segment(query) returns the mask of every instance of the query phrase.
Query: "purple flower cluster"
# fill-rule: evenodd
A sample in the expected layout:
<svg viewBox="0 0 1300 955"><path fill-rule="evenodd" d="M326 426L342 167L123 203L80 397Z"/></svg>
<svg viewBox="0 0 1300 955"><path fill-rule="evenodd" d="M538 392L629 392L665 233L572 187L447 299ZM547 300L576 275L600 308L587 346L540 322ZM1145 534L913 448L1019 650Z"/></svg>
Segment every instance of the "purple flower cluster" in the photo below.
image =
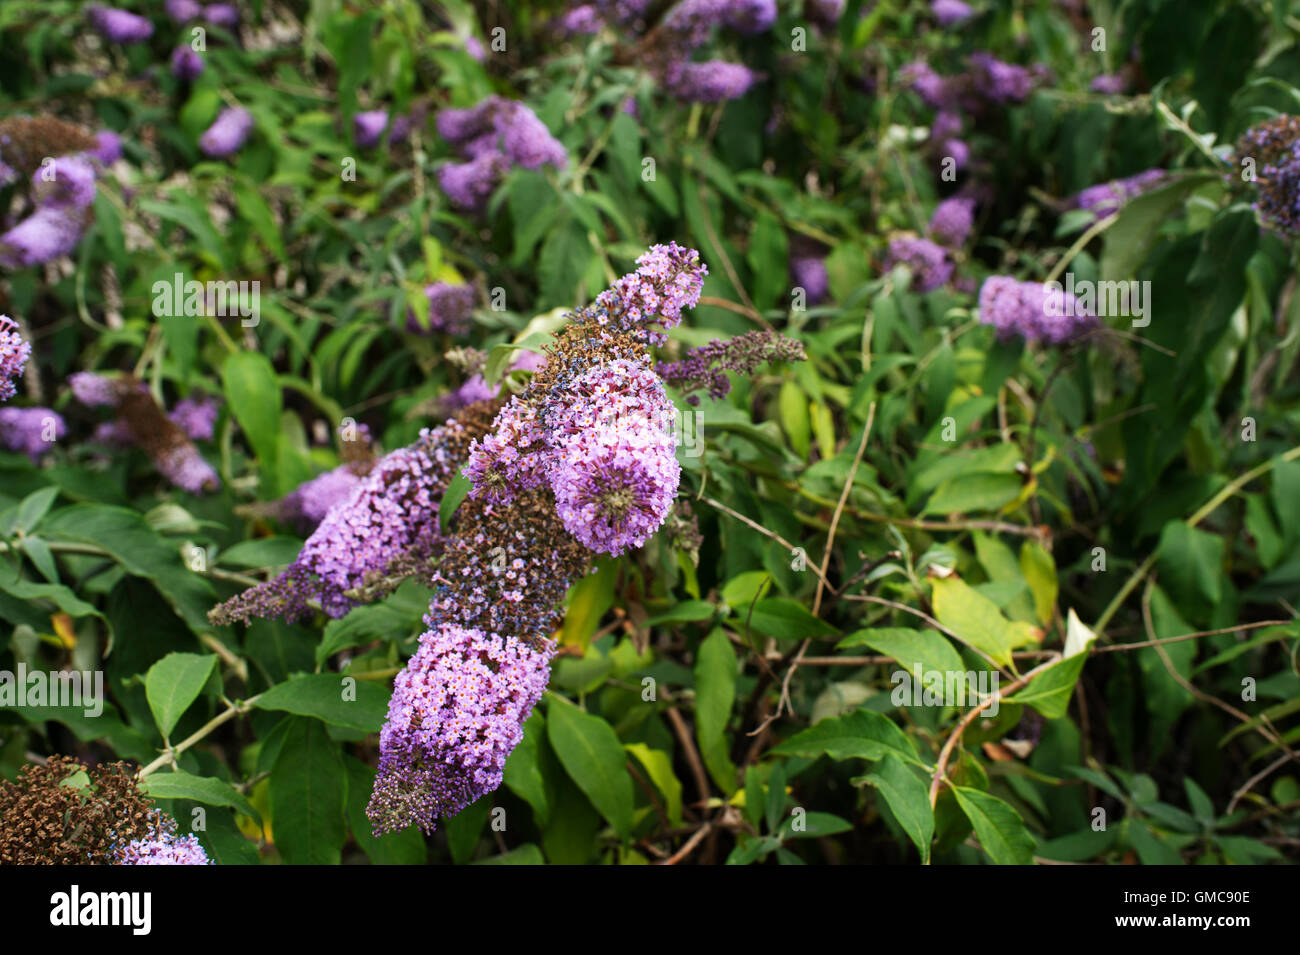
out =
<svg viewBox="0 0 1300 955"><path fill-rule="evenodd" d="M714 103L741 97L751 88L759 76L745 66L721 60L710 60L704 62L688 63L675 70L669 90L674 97L689 102Z"/></svg>
<svg viewBox="0 0 1300 955"><path fill-rule="evenodd" d="M845 0L804 0L804 15L822 30L828 32L835 28L844 12Z"/></svg>
<svg viewBox="0 0 1300 955"><path fill-rule="evenodd" d="M973 14L972 8L961 0L931 0L931 11L940 26L947 27L959 24L970 18Z"/></svg>
<svg viewBox="0 0 1300 955"><path fill-rule="evenodd" d="M680 361L659 363L655 369L667 384L679 390L690 405L698 405L701 399L690 392L707 389L710 399L719 400L731 392L731 382L726 372L749 376L763 363L774 361L803 361L806 357L803 345L796 340L765 330L751 332L729 339L715 339L707 344L691 349Z"/></svg>
<svg viewBox="0 0 1300 955"><path fill-rule="evenodd" d="M994 326L1000 339L1017 335L1030 341L1041 341L1048 344L1063 344L1077 339L1097 325L1095 316L1083 309L1073 295L1058 286L1054 287L1040 282L1022 282L1008 276L990 276L980 290L978 305L980 323Z"/></svg>
<svg viewBox="0 0 1300 955"><path fill-rule="evenodd" d="M453 284L438 282L425 287L424 292L429 304L428 321L423 323L413 312L408 313L407 325L409 331L422 333L436 331L454 335L463 334L469 330L475 298L474 288L467 284Z"/></svg>
<svg viewBox="0 0 1300 955"><path fill-rule="evenodd" d="M62 417L50 409L38 407L22 408L0 408L0 445L9 450L29 455L33 463L38 463L43 454L47 452L55 441L65 437L67 427Z"/></svg>
<svg viewBox="0 0 1300 955"><path fill-rule="evenodd" d="M975 201L969 198L954 196L939 202L928 224L928 230L933 239L940 244L952 248L957 248L963 245L968 237L973 225Z"/></svg>
<svg viewBox="0 0 1300 955"><path fill-rule="evenodd" d="M1253 207L1267 226L1286 235L1300 235L1300 118L1285 115L1252 127L1240 139L1236 148L1239 169L1244 158L1253 159L1256 170L1257 198Z"/></svg>
<svg viewBox="0 0 1300 955"><path fill-rule="evenodd" d="M522 726L546 688L553 647L536 648L502 635L446 623L433 627L421 636L419 649L396 679L386 722L380 737L381 757L367 813L377 835L397 831L414 822L426 833L434 831L437 816L452 816L501 784L505 760L523 736Z"/></svg>
<svg viewBox="0 0 1300 955"><path fill-rule="evenodd" d="M75 399L88 407L110 407L118 416L112 421L101 424L95 431L95 440L115 446L124 447L138 446L148 453L160 473L173 485L194 495L214 490L220 486L220 479L214 468L206 462L192 442L194 438L210 438L217 410L215 404L208 406L209 399L194 399L180 402L171 415L164 414L144 383L130 378L113 379L90 372L79 372L69 376L68 383Z"/></svg>
<svg viewBox="0 0 1300 955"><path fill-rule="evenodd" d="M0 401L8 401L16 392L15 381L22 376L31 354L31 346L19 334L17 323L5 315L0 314Z"/></svg>
<svg viewBox="0 0 1300 955"><path fill-rule="evenodd" d="M911 286L915 291L928 292L945 285L952 278L953 266L946 249L927 239L902 235L889 243L884 265L885 270L889 271L901 263L908 266L912 273Z"/></svg>
<svg viewBox="0 0 1300 955"><path fill-rule="evenodd" d="M90 208L95 196L95 167L83 156L64 156L56 158L51 166L44 166L35 173L32 179L36 207L33 213L0 236L0 263L13 267L38 265L71 252L79 242L90 217Z"/></svg>
<svg viewBox="0 0 1300 955"><path fill-rule="evenodd" d="M101 130L95 134L96 148L89 154L105 165L111 165L122 157L122 139L117 133L110 130Z"/></svg>
<svg viewBox="0 0 1300 955"><path fill-rule="evenodd" d="M567 153L562 144L552 136L543 122L524 104L493 95L471 108L442 110L436 117L436 126L440 136L457 147L466 161L444 165L438 172L440 186L456 206L479 211L511 165L535 170L546 164L560 169L567 164Z"/></svg>
<svg viewBox="0 0 1300 955"><path fill-rule="evenodd" d="M1101 94L1114 95L1124 93L1127 87L1127 78L1122 74L1103 74L1094 77L1090 83L1090 90Z"/></svg>
<svg viewBox="0 0 1300 955"><path fill-rule="evenodd" d="M196 80L204 71L206 64L200 53L188 45L183 44L175 48L171 57L170 66L172 74L179 79L189 82Z"/></svg>
<svg viewBox="0 0 1300 955"><path fill-rule="evenodd" d="M314 530L331 510L349 497L361 482L362 476L347 464L342 464L304 482L283 498L279 508L280 516L295 523L303 531L309 533Z"/></svg>
<svg viewBox="0 0 1300 955"><path fill-rule="evenodd" d="M969 59L975 90L993 103L1019 103L1027 99L1034 87L1036 80L1035 72L1028 68L1003 62L987 53L979 52L971 55Z"/></svg>
<svg viewBox="0 0 1300 955"><path fill-rule="evenodd" d="M1078 194L1071 202L1072 207L1092 213L1093 222L1099 220L1118 211L1123 204L1160 184L1166 175L1163 169L1155 168L1137 174L1133 176L1104 183L1087 188Z"/></svg>
<svg viewBox="0 0 1300 955"><path fill-rule="evenodd" d="M636 270L619 278L596 298L595 308L576 311L571 317L577 322L592 321L601 326L628 332L655 345L666 343L665 331L680 324L683 308L693 308L698 302L708 271L696 251L671 243L653 246L636 260Z"/></svg>
<svg viewBox="0 0 1300 955"><path fill-rule="evenodd" d="M570 399L547 419L547 441L555 451L547 473L559 516L566 529L589 550L616 556L633 547L640 547L667 517L678 487L681 471L675 457L676 440L672 428L673 408L660 378L645 366L622 360L593 368L570 388Z"/></svg>
<svg viewBox="0 0 1300 955"><path fill-rule="evenodd" d="M121 9L105 7L93 3L85 12L93 27L107 39L115 43L128 44L146 41L153 33L154 26L148 19Z"/></svg>
<svg viewBox="0 0 1300 955"><path fill-rule="evenodd" d="M414 119L410 116L398 116L393 118L390 126L388 110L377 109L358 113L354 117L354 135L357 145L362 148L372 148L378 145L385 129L388 129L388 142L390 146L398 144L406 140L409 136L414 124Z"/></svg>
<svg viewBox="0 0 1300 955"><path fill-rule="evenodd" d="M152 830L147 837L135 839L113 852L115 865L212 865L211 861L195 835L181 837L177 834L175 821L156 809L151 815Z"/></svg>
<svg viewBox="0 0 1300 955"><path fill-rule="evenodd" d="M825 300L829 293L829 279L823 255L792 255L788 264L793 285L804 290L807 305L815 305Z"/></svg>
<svg viewBox="0 0 1300 955"><path fill-rule="evenodd" d="M464 430L452 419L434 430L424 429L415 445L393 451L378 461L347 497L331 509L305 543L296 560L274 580L239 595L213 611L214 620L248 619L253 616L283 615L290 620L306 615L313 599L329 617L343 617L357 602L346 592L365 585L372 576L379 576L397 560L429 553L438 535L438 507L460 458L448 447Z"/></svg>
<svg viewBox="0 0 1300 955"><path fill-rule="evenodd" d="M219 402L214 398L199 395L199 397L181 399L167 416L180 427L190 440L212 440L219 411Z"/></svg>
<svg viewBox="0 0 1300 955"><path fill-rule="evenodd" d="M203 6L195 0L167 0L164 4L164 12L175 23L182 24L201 19L212 25L230 29L238 25L239 15L237 7L230 3L214 3Z"/></svg>
<svg viewBox="0 0 1300 955"><path fill-rule="evenodd" d="M226 107L219 114L216 119L199 139L199 147L205 155L216 158L228 157L236 152L243 146L254 126L254 121L251 113L241 107Z"/></svg>

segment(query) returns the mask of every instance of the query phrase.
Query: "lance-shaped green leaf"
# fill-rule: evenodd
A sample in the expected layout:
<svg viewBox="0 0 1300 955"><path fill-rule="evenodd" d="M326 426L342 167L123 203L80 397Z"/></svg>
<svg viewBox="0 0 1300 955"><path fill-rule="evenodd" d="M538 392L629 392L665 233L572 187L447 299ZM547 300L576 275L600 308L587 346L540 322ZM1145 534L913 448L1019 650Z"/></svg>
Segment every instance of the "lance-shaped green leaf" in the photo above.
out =
<svg viewBox="0 0 1300 955"><path fill-rule="evenodd" d="M215 669L217 656L209 654L170 653L151 666L145 677L146 698L163 737L168 737L182 715L197 698Z"/></svg>
<svg viewBox="0 0 1300 955"><path fill-rule="evenodd" d="M777 755L815 757L826 755L837 760L860 758L875 761L891 754L908 763L922 765L906 735L891 721L881 714L865 709L859 709L845 716L825 719L785 741L771 751Z"/></svg>
<svg viewBox="0 0 1300 955"><path fill-rule="evenodd" d="M217 806L227 806L238 810L261 824L261 816L247 798L228 783L218 778L197 776L181 771L151 774L142 781L141 788L150 796L160 799L185 799Z"/></svg>
<svg viewBox="0 0 1300 955"><path fill-rule="evenodd" d="M929 864L931 843L935 827L934 814L929 802L927 785L916 772L893 754L887 754L872 771L853 781L871 786L877 790L904 831L919 850L923 864Z"/></svg>
<svg viewBox="0 0 1300 955"><path fill-rule="evenodd" d="M1068 613L1066 642L1062 658L1043 670L1018 692L1002 702L1030 705L1048 719L1058 718L1064 715L1088 654L1088 650L1097 636L1079 620L1072 608Z"/></svg>
<svg viewBox="0 0 1300 955"><path fill-rule="evenodd" d="M973 647L985 653L998 665L1003 666L1010 664L1012 650L1036 640L1039 632L1028 623L1009 621L993 602L956 577L950 577L933 581L933 606L937 619Z"/></svg>
<svg viewBox="0 0 1300 955"><path fill-rule="evenodd" d="M562 765L572 780L624 839L629 837L633 827L633 792L631 779L626 770L626 756L615 732L604 719L585 712L560 697L553 697L546 723L549 740Z"/></svg>
<svg viewBox="0 0 1300 955"><path fill-rule="evenodd" d="M1032 865L1035 842L1015 809L1001 799L979 790L965 787L953 787L954 794L962 810L971 823L982 846L996 865Z"/></svg>

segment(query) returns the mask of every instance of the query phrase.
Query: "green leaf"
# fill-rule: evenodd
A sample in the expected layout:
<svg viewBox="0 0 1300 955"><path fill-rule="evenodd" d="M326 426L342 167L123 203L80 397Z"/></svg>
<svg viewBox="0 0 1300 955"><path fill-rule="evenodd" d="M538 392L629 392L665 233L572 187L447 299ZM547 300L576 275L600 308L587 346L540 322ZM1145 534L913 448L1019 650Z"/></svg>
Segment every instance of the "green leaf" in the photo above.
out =
<svg viewBox="0 0 1300 955"><path fill-rule="evenodd" d="M542 749L547 736L545 718L539 709L535 709L524 724L524 735L520 742L510 754L504 766L503 781L507 788L526 802L532 808L535 822L539 828L544 829L549 821L552 801L551 789L542 767Z"/></svg>
<svg viewBox="0 0 1300 955"><path fill-rule="evenodd" d="M1030 865L1033 861L1035 842L1016 810L1001 799L981 791L965 787L953 787L953 792L963 812L970 821L981 844L996 865Z"/></svg>
<svg viewBox="0 0 1300 955"><path fill-rule="evenodd" d="M946 637L931 629L920 630L904 628L874 628L856 631L837 643L837 650L865 646L891 657L916 678L923 678L921 672L953 672L966 670L959 654Z"/></svg>
<svg viewBox="0 0 1300 955"><path fill-rule="evenodd" d="M793 379L787 379L783 384L778 397L778 406L782 427L794 450L799 457L805 461L808 457L811 440L811 424L808 408L808 402L803 391Z"/></svg>
<svg viewBox="0 0 1300 955"><path fill-rule="evenodd" d="M1126 203L1115 222L1106 232L1099 274L1104 279L1114 281L1129 279L1134 275L1160 236L1160 225L1180 207L1189 194L1206 183L1217 178L1218 173L1208 171L1183 175Z"/></svg>
<svg viewBox="0 0 1300 955"><path fill-rule="evenodd" d="M341 861L341 850L346 839L345 808L347 782L339 745L329 738L323 725L313 719L292 719L271 774L269 789L271 818L274 840L285 863L292 865L338 865Z"/></svg>
<svg viewBox="0 0 1300 955"><path fill-rule="evenodd" d="M1034 597L1035 613L1038 620L1045 626L1050 625L1059 589L1056 568L1052 556L1036 541L1026 540L1022 546L1019 558L1020 567Z"/></svg>
<svg viewBox="0 0 1300 955"><path fill-rule="evenodd" d="M211 654L170 653L152 665L145 676L146 697L156 722L164 738L168 737L182 715L197 698L215 670L217 657Z"/></svg>
<svg viewBox="0 0 1300 955"><path fill-rule="evenodd" d="M329 724L377 733L384 724L390 694L387 687L382 687L369 680L361 680L342 674L322 674L300 676L272 687L261 694L254 704L264 710L289 712L301 716L313 717Z"/></svg>
<svg viewBox="0 0 1300 955"><path fill-rule="evenodd" d="M1023 487L1023 481L1018 474L977 473L957 476L939 486L927 502L921 514L934 514L996 512L1017 498Z"/></svg>
<svg viewBox="0 0 1300 955"><path fill-rule="evenodd" d="M241 351L228 355L220 369L225 397L232 413L243 430L259 461L265 478L273 482L278 451L282 397L273 366L267 357L259 352Z"/></svg>
<svg viewBox="0 0 1300 955"><path fill-rule="evenodd" d="M1009 621L992 601L978 593L956 576L933 580L933 605L936 618L972 646L984 652L998 665L1005 666L1011 662L1011 652L1016 648L1035 641L1036 631L1029 624Z"/></svg>
<svg viewBox="0 0 1300 955"><path fill-rule="evenodd" d="M591 637L598 629L600 620L613 603L615 582L618 574L618 562L609 558L600 558L594 571L579 580L571 586L567 596L567 607L559 638L561 644L580 647L585 651Z"/></svg>
<svg viewBox="0 0 1300 955"><path fill-rule="evenodd" d="M533 843L527 843L501 854L474 861L471 865L544 865L545 862L540 849Z"/></svg>
<svg viewBox="0 0 1300 955"><path fill-rule="evenodd" d="M760 600L753 604L752 610L733 608L737 621L736 626L743 629L745 622L753 632L781 639L802 639L810 637L834 636L839 631L815 616L801 603L787 598L774 597Z"/></svg>
<svg viewBox="0 0 1300 955"><path fill-rule="evenodd" d="M663 797L665 802L665 812L670 823L675 826L682 824L682 785L673 772L671 758L662 750L653 750L644 743L625 744L624 748L635 757L645 770L651 781Z"/></svg>
<svg viewBox="0 0 1300 955"><path fill-rule="evenodd" d="M48 486L35 491L23 498L17 509L14 524L10 531L11 536L14 532L30 533L49 510L61 490L56 486Z"/></svg>
<svg viewBox="0 0 1300 955"><path fill-rule="evenodd" d="M917 773L892 754L887 754L873 770L854 782L864 782L877 790L904 831L918 849L923 864L929 864L931 843L935 829L934 813L930 806L927 785Z"/></svg>
<svg viewBox="0 0 1300 955"><path fill-rule="evenodd" d="M701 754L710 775L722 791L729 795L736 790L736 771L728 752L726 729L735 699L737 672L737 658L722 628L717 628L700 643L694 670L696 701L696 732Z"/></svg>
<svg viewBox="0 0 1300 955"><path fill-rule="evenodd" d="M875 761L892 754L906 763L922 765L906 735L888 718L876 712L861 708L845 716L825 719L776 746L772 751L774 755L813 757L826 755L836 760L859 758Z"/></svg>
<svg viewBox="0 0 1300 955"><path fill-rule="evenodd" d="M46 517L41 531L47 538L77 541L93 544L111 555L129 573L151 580L168 603L195 633L205 633L214 629L207 619L207 612L216 602L216 595L208 581L191 571L182 563L178 549L151 529L139 514L125 508L94 504L80 504L54 511Z"/></svg>
<svg viewBox="0 0 1300 955"><path fill-rule="evenodd" d="M225 781L212 777L200 777L181 771L156 773L145 778L140 786L147 794L158 799L186 799L210 805L226 806L236 809L261 825L261 816L247 798Z"/></svg>
<svg viewBox="0 0 1300 955"><path fill-rule="evenodd" d="M458 471L451 479L439 503L438 519L440 531L445 533L455 512L473 487L471 480Z"/></svg>
<svg viewBox="0 0 1300 955"><path fill-rule="evenodd" d="M1029 705L1049 719L1057 719L1065 714L1087 657L1087 650L1096 639L1095 634L1079 621L1072 607L1068 613L1067 634L1064 656L1038 674L1024 687L1011 697L1003 700L1004 703Z"/></svg>
<svg viewBox="0 0 1300 955"><path fill-rule="evenodd" d="M631 779L626 770L626 756L615 732L603 718L587 713L560 697L553 697L547 715L546 727L551 745L569 776L623 839L630 838L633 826L633 792Z"/></svg>
<svg viewBox="0 0 1300 955"><path fill-rule="evenodd" d="M1161 584L1176 600L1211 606L1219 603L1222 598L1223 565L1225 544L1223 538L1189 526L1181 520L1173 520L1164 524L1158 547L1158 566Z"/></svg>

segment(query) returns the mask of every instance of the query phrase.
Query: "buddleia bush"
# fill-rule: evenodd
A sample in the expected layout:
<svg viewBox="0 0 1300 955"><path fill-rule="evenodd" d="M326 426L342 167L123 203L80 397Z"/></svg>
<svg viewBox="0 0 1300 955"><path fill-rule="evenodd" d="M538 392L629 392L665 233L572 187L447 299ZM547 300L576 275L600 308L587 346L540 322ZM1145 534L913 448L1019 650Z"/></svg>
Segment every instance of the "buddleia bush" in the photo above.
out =
<svg viewBox="0 0 1300 955"><path fill-rule="evenodd" d="M9 0L0 10L0 862L22 864L865 863L1276 863L1300 837L1295 737L1300 549L1296 257L1300 60L1286 4L756 0L335 4Z"/></svg>

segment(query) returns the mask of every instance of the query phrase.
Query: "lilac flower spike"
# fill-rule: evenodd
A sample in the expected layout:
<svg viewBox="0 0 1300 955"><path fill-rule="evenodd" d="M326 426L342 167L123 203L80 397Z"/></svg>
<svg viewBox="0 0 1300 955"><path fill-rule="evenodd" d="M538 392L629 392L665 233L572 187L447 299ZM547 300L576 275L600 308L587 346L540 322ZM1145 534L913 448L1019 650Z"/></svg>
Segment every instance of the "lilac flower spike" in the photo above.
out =
<svg viewBox="0 0 1300 955"><path fill-rule="evenodd" d="M180 400L167 416L180 427L190 440L212 440L219 411L219 405L216 399L202 396Z"/></svg>
<svg viewBox="0 0 1300 955"><path fill-rule="evenodd" d="M1027 340L1056 345L1076 340L1097 324L1095 316L1083 309L1072 294L1059 287L1054 287L1038 282L1022 282L1008 276L991 276L984 282L979 295L979 319L981 323L993 326L1001 339L1018 336Z"/></svg>
<svg viewBox="0 0 1300 955"><path fill-rule="evenodd" d="M1071 203L1073 207L1091 212L1093 216L1093 221L1099 220L1115 212L1128 201L1148 191L1161 183L1165 176L1164 170L1156 168L1144 171L1133 176L1104 183L1087 188L1078 194Z"/></svg>
<svg viewBox="0 0 1300 955"><path fill-rule="evenodd" d="M463 334L469 330L471 315L476 297L473 287L467 284L454 284L438 282L425 287L424 292L429 303L428 322L420 322L414 314L408 314L407 325L410 331L420 333L436 331L454 335Z"/></svg>
<svg viewBox="0 0 1300 955"><path fill-rule="evenodd" d="M672 94L678 98L690 102L713 103L740 98L753 86L758 76L745 66L720 60L711 60L705 62L685 64L676 73L676 79L671 88Z"/></svg>
<svg viewBox="0 0 1300 955"><path fill-rule="evenodd" d="M167 0L164 4L164 11L171 20L179 25L199 18L202 13L202 6L195 0Z"/></svg>
<svg viewBox="0 0 1300 955"><path fill-rule="evenodd" d="M959 24L970 18L973 14L972 8L961 0L932 0L931 11L940 26L947 27Z"/></svg>
<svg viewBox="0 0 1300 955"><path fill-rule="evenodd" d="M945 249L926 239L906 236L891 240L885 260L885 271L892 270L897 264L906 264L912 270L912 289L921 292L931 291L947 283L952 275L953 267Z"/></svg>
<svg viewBox="0 0 1300 955"><path fill-rule="evenodd" d="M156 810L152 814L153 831L145 838L136 839L116 850L115 863L121 865L212 865L211 861L195 835L179 836L173 819Z"/></svg>
<svg viewBox="0 0 1300 955"><path fill-rule="evenodd" d="M0 314L0 401L8 401L16 392L15 380L22 376L27 362L31 355L31 346L19 334L17 323L5 315Z"/></svg>
<svg viewBox="0 0 1300 955"><path fill-rule="evenodd" d="M223 109L211 126L203 134L199 140L199 146L202 152L211 157L222 158L232 155L242 147L253 128L254 122L251 113L240 107L228 107Z"/></svg>
<svg viewBox="0 0 1300 955"><path fill-rule="evenodd" d="M306 542L296 560L275 580L251 589L213 611L214 621L280 615L291 621L309 613L309 601L317 601L325 614L336 618L344 616L357 602L345 592L362 586L400 559L427 555L438 535L438 507L461 457L450 445L461 441L464 430L454 419L437 428L424 430L416 444L392 452L381 459L346 499L332 508Z"/></svg>
<svg viewBox="0 0 1300 955"><path fill-rule="evenodd" d="M961 197L951 197L940 202L933 213L928 226L928 231L935 241L950 248L957 248L964 244L972 228L975 203L973 199Z"/></svg>
<svg viewBox="0 0 1300 955"><path fill-rule="evenodd" d="M202 74L206 66L204 59L201 54L188 45L184 44L174 49L170 62L171 73L177 78L191 83Z"/></svg>
<svg viewBox="0 0 1300 955"><path fill-rule="evenodd" d="M154 30L153 24L147 19L124 10L94 4L87 8L87 16L93 26L107 39L115 43L124 44L143 42L151 36Z"/></svg>
<svg viewBox="0 0 1300 955"><path fill-rule="evenodd" d="M98 146L90 153L104 165L111 165L122 157L122 139L117 133L110 130L101 130L94 135Z"/></svg>
<svg viewBox="0 0 1300 955"><path fill-rule="evenodd" d="M377 834L393 832L415 823L427 834L435 829L437 816L450 817L501 784L505 760L523 736L522 726L546 688L553 646L535 649L521 641L447 623L422 634L418 651L396 680L386 722L380 738L381 757L367 813Z"/></svg>
<svg viewBox="0 0 1300 955"><path fill-rule="evenodd" d="M38 407L24 408L0 407L0 445L9 450L25 454L35 463L52 448L53 442L65 437L66 425L62 417L51 409Z"/></svg>
<svg viewBox="0 0 1300 955"><path fill-rule="evenodd" d="M381 109L359 112L354 115L354 135L357 145L362 148L371 148L378 144L384 130L388 125L388 111Z"/></svg>

